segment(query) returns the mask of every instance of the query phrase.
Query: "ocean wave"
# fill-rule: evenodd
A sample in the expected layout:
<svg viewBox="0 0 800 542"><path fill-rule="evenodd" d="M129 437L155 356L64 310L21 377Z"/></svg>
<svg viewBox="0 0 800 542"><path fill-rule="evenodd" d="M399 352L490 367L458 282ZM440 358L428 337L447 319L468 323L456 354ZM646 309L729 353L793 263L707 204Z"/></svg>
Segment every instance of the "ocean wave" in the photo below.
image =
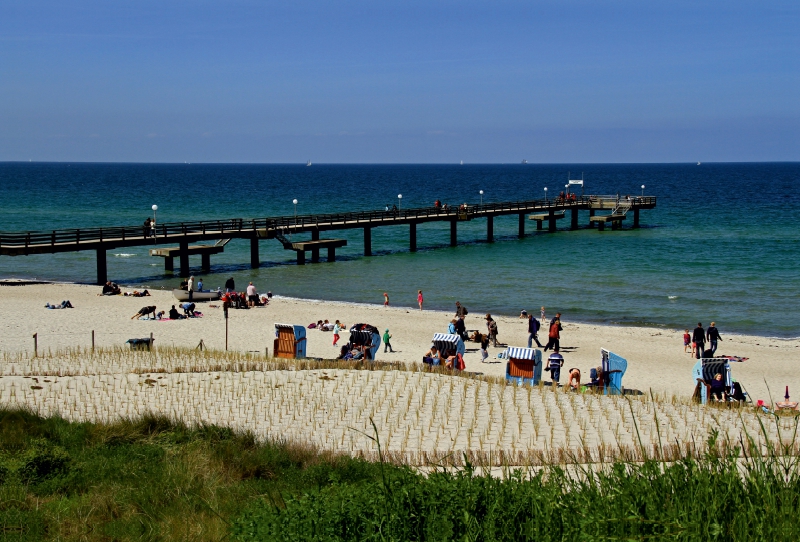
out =
<svg viewBox="0 0 800 542"><path fill-rule="evenodd" d="M113 256L118 257L126 257L124 258L131 257L135 257L136 255L137 254L129 253L113 253Z"/></svg>

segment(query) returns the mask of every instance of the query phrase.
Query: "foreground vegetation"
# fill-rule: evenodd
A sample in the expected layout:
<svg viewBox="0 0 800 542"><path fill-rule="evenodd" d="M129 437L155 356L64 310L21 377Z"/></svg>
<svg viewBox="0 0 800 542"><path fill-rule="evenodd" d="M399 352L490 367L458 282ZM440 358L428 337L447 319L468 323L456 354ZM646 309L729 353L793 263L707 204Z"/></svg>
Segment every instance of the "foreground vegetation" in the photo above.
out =
<svg viewBox="0 0 800 542"><path fill-rule="evenodd" d="M408 540L795 540L799 538L800 480L796 456L774 448L766 458L749 456L731 443L718 443L711 434L705 456L668 463L651 462L620 464L594 470L547 468L532 474L506 472L504 478L485 477L471 465L457 471L440 470L423 476L407 468L337 456L292 443L257 443L252 436L213 426L191 428L154 416L111 424L69 423L57 417L43 418L21 411L0 411L0 534L6 540L136 540L147 539L202 540Z"/></svg>

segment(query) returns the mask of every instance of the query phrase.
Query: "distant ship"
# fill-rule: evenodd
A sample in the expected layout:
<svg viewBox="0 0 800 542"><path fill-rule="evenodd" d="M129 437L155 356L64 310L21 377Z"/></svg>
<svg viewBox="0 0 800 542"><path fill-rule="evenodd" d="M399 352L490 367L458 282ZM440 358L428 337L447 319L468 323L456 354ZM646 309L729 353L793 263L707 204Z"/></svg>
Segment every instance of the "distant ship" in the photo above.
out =
<svg viewBox="0 0 800 542"><path fill-rule="evenodd" d="M524 164L528 164L528 161L524 159L523 159L521 163Z"/></svg>
<svg viewBox="0 0 800 542"><path fill-rule="evenodd" d="M460 163L460 165L463 165L463 160L461 160Z"/></svg>
<svg viewBox="0 0 800 542"><path fill-rule="evenodd" d="M700 164L701 166L701 162L697 162L698 167Z"/></svg>
<svg viewBox="0 0 800 542"><path fill-rule="evenodd" d="M311 159L310 161L309 159L306 165L307 167L312 165Z"/></svg>

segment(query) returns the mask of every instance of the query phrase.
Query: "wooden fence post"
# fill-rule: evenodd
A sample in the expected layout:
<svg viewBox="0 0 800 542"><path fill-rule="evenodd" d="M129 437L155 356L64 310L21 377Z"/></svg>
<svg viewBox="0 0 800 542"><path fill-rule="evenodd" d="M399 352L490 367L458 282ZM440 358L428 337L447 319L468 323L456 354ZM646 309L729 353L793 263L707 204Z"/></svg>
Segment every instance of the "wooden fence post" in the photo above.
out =
<svg viewBox="0 0 800 542"><path fill-rule="evenodd" d="M38 333L34 333L33 335L34 343L34 357L38 357Z"/></svg>

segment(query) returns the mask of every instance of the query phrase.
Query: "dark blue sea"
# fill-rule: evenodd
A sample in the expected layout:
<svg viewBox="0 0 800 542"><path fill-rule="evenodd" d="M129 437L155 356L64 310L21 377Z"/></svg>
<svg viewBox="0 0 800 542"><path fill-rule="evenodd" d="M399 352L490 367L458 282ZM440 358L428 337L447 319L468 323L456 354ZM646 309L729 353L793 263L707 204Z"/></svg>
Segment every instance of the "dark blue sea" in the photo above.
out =
<svg viewBox="0 0 800 542"><path fill-rule="evenodd" d="M296 197L298 214L376 209L395 204L402 193L402 207L428 206L438 199L453 204L479 202L482 189L484 202L531 199L559 193L570 178L584 178L586 194L642 194L658 196L657 209L642 212L642 229L603 232L587 229L541 234L530 221L526 239L517 239L517 217L495 218L495 243L485 243L486 220L459 223L459 247L449 248L449 228L445 222L418 226L418 253L408 253L408 227L373 229L373 257L363 257L362 232L355 230L333 233L350 241L337 262L298 266L277 241L261 241L261 269L249 269L249 242L233 240L221 255L212 257L212 272L203 276L205 286L216 288L232 275L240 285L252 280L261 291L302 298L381 303L383 291L389 292L393 305L415 306L417 289L424 290L427 308L451 309L458 299L472 310L512 315L546 306L550 315L559 310L571 321L690 328L698 321L716 321L720 330L780 337L800 337L800 187L800 163L485 165L266 165L29 163L0 163L3 231L38 230L141 224L157 203L159 223L189 220L292 215ZM95 279L95 252L0 258L0 276L92 283ZM175 287L180 279L164 272L162 259L149 256L146 247L112 250L108 258L109 277L122 284ZM201 276L199 257L192 257L193 274Z"/></svg>

